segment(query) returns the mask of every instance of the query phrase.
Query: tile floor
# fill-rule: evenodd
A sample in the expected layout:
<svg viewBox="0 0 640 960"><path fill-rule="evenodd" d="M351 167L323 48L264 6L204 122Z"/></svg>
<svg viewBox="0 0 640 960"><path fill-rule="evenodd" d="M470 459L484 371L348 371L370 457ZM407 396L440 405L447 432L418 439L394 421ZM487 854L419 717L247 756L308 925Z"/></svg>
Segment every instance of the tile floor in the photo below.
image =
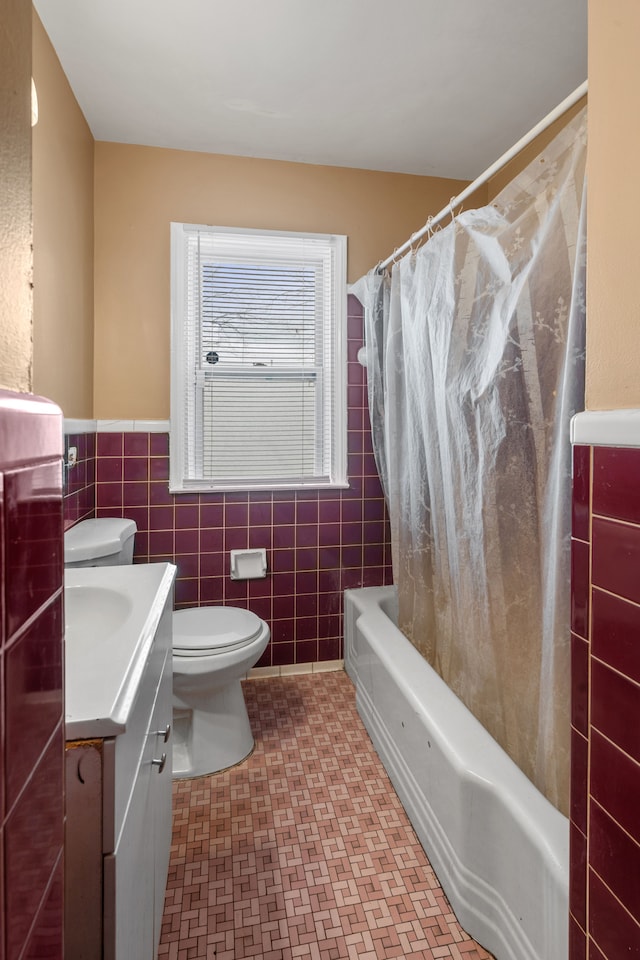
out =
<svg viewBox="0 0 640 960"><path fill-rule="evenodd" d="M247 761L221 774L174 783L174 833L159 957L174 960L292 960L309 957L315 960L376 960L390 958L486 960L491 956L460 928L357 714L353 686L344 672L247 681L244 689L257 745Z"/></svg>

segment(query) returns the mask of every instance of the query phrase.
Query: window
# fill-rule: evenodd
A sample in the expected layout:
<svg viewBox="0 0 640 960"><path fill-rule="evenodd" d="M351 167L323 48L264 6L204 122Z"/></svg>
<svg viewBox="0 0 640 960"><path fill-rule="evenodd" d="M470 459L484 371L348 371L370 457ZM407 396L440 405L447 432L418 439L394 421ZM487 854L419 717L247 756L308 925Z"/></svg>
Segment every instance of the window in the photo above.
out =
<svg viewBox="0 0 640 960"><path fill-rule="evenodd" d="M346 486L345 374L346 368L346 237L172 224L171 491Z"/></svg>

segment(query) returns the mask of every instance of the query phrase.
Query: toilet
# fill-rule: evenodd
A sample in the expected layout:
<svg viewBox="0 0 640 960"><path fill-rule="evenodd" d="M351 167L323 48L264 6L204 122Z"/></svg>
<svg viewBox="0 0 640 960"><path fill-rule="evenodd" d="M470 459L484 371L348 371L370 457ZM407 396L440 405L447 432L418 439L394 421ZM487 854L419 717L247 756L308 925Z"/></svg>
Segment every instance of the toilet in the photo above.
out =
<svg viewBox="0 0 640 960"><path fill-rule="evenodd" d="M268 644L270 633L268 625L251 611L223 605L176 610L173 616L173 644L174 744L173 750L174 778L193 777L221 770L239 763L252 752L254 743L240 680L259 659Z"/></svg>
<svg viewBox="0 0 640 960"><path fill-rule="evenodd" d="M81 521L64 533L64 566L68 568L123 565L132 563L135 537L137 529L136 523L132 520L116 518L101 518Z"/></svg>
<svg viewBox="0 0 640 960"><path fill-rule="evenodd" d="M174 611L173 618L173 774L175 779L196 777L220 771L241 762L253 751L254 742L240 681L260 658L270 639L270 629L266 622L246 609L228 606L208 606ZM100 518L81 521L64 534L65 567L115 565L132 563L136 523L130 519Z"/></svg>

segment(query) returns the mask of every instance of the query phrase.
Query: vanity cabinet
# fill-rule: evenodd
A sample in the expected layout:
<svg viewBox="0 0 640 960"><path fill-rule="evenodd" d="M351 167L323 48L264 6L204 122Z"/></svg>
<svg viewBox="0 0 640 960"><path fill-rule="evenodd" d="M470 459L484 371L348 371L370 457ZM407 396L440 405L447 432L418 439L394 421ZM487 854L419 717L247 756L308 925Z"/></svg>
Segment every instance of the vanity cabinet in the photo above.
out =
<svg viewBox="0 0 640 960"><path fill-rule="evenodd" d="M68 740L66 746L66 782L67 816L65 843L66 872L65 891L65 960L152 960L157 956L171 843L172 783L172 672L171 629L172 607L170 590L145 655L132 671L124 727L117 735Z"/></svg>

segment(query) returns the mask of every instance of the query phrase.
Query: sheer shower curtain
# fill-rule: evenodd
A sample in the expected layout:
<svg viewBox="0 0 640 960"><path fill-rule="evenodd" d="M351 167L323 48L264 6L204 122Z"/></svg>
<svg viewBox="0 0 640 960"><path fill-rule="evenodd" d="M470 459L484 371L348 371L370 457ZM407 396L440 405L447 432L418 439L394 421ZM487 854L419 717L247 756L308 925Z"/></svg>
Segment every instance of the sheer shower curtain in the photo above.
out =
<svg viewBox="0 0 640 960"><path fill-rule="evenodd" d="M401 629L535 784L565 813L568 805L569 745L569 685L570 417L583 407L586 113L582 111L547 148L486 207L465 212L394 266L389 280L372 273L361 281L361 298L365 304L368 379L374 445L388 503L392 530L394 576L399 592Z"/></svg>

